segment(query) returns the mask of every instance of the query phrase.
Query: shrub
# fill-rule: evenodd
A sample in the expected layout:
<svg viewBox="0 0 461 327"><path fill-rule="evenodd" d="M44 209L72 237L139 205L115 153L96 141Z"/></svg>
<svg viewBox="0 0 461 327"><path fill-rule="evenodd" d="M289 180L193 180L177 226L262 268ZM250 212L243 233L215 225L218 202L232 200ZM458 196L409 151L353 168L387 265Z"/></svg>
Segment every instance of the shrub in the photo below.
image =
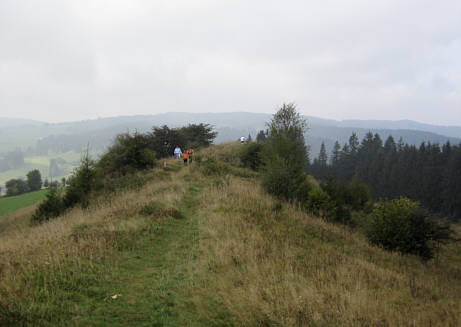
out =
<svg viewBox="0 0 461 327"><path fill-rule="evenodd" d="M287 200L295 200L304 203L308 197L308 195L312 188L311 184L309 183L307 175L302 170L296 169L291 169L290 164L283 158L277 156L271 161L266 162L262 175L262 184L264 188L268 193L280 198Z"/></svg>
<svg viewBox="0 0 461 327"><path fill-rule="evenodd" d="M6 195L9 196L13 196L20 195L26 193L30 191L29 187L26 181L24 181L21 179L12 179L8 181L5 184L7 190Z"/></svg>
<svg viewBox="0 0 461 327"><path fill-rule="evenodd" d="M263 148L263 144L261 143L253 143L253 142L246 145L239 151L238 155L244 167L249 168L253 170L257 170L260 167L262 163L261 156L261 152Z"/></svg>
<svg viewBox="0 0 461 327"><path fill-rule="evenodd" d="M81 204L83 208L87 207L89 203L89 196L91 191L95 189L96 179L96 174L95 163L89 157L88 150L82 159L80 167L74 172L66 189L66 192L63 200L66 208L74 206L77 204Z"/></svg>
<svg viewBox="0 0 461 327"><path fill-rule="evenodd" d="M366 232L368 238L370 242L391 251L398 251L405 254L412 254L420 256L424 261L432 258L438 245L451 239L451 231L448 225L444 225L436 220L418 203L405 198L401 198L395 200L384 202L377 204L371 215L371 222Z"/></svg>
<svg viewBox="0 0 461 327"><path fill-rule="evenodd" d="M350 201L351 197L349 191L348 184L337 180L333 178L328 178L321 185L322 190L326 192L329 196L335 205L335 209L331 216L327 217L332 221L347 224L351 224L351 208Z"/></svg>
<svg viewBox="0 0 461 327"><path fill-rule="evenodd" d="M338 180L332 177L329 177L321 184L321 188L328 194L335 205L335 210L333 215L328 219L346 224L352 224L351 215L351 210L369 210L367 209L371 202L371 195L368 187L357 179L353 179L353 181L349 183Z"/></svg>
<svg viewBox="0 0 461 327"><path fill-rule="evenodd" d="M51 188L48 192L44 201L42 201L35 212L32 217L32 221L37 222L41 222L46 221L52 218L58 217L60 215L65 211L65 207L62 199L58 192L57 188Z"/></svg>
<svg viewBox="0 0 461 327"><path fill-rule="evenodd" d="M114 144L100 160L98 163L98 167L104 175L115 175L120 176L136 170L148 169L154 167L156 157L155 152L149 149L149 138L145 135L136 133L132 135L125 133L117 136Z"/></svg>
<svg viewBox="0 0 461 327"><path fill-rule="evenodd" d="M367 206L367 205L371 200L371 193L369 188L365 184L360 182L356 177L351 182L347 184L345 192L346 197L345 202L351 206L353 210L364 210Z"/></svg>
<svg viewBox="0 0 461 327"><path fill-rule="evenodd" d="M335 217L335 212L336 207L334 202L326 192L319 188L315 188L309 192L307 201L306 202L306 209L312 214L319 217L324 218L328 218Z"/></svg>

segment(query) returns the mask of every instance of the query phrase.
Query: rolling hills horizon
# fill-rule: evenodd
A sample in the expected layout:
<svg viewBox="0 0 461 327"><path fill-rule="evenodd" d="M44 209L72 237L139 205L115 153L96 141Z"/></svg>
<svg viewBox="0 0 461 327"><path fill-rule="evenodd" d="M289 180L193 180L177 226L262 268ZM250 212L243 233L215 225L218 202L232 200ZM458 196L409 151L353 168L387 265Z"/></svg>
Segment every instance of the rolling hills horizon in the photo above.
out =
<svg viewBox="0 0 461 327"><path fill-rule="evenodd" d="M79 151L88 144L95 150L100 152L105 151L117 134L128 132L147 132L154 126L168 125L170 127L178 127L190 124L206 123L213 125L218 133L215 143L220 143L235 140L242 136L251 135L254 139L259 131L266 129L266 123L272 118L271 114L243 112L215 113L196 113L170 112L165 114L122 116L112 117L72 122L58 123L49 123L30 120L24 120L0 118L0 154L19 148L24 151L46 147L51 147L59 142L60 147L74 147ZM304 116L308 122L309 130L307 134L307 140L312 158L318 155L322 141L325 145L330 153L336 140L341 144L345 144L354 131L361 140L368 131L380 134L383 140L392 135L396 141L401 138L406 143L419 146L422 142L443 143L449 142L456 144L461 143L461 126L443 126L424 124L409 120L399 121L357 120L336 120L326 119L310 116ZM41 153L48 150L40 149Z"/></svg>
<svg viewBox="0 0 461 327"><path fill-rule="evenodd" d="M147 115L123 115L81 120L72 120L61 122L50 122L38 120L21 118L0 117L0 128L43 126L56 126L89 125L89 126L102 124L105 125L110 125L118 121L133 121L156 118L177 119L181 116L187 116L190 118L194 116L221 116L223 121L232 121L229 117L241 114L264 118L272 116L267 113L257 113L246 111L241 111L218 113L209 112L197 113L190 113L178 111ZM429 124L410 119L401 119L397 120L387 119L383 120L373 119L344 119L340 120L324 118L315 116L304 115L308 122L315 125L372 129L413 130L430 132L444 136L450 137L461 138L461 125Z"/></svg>

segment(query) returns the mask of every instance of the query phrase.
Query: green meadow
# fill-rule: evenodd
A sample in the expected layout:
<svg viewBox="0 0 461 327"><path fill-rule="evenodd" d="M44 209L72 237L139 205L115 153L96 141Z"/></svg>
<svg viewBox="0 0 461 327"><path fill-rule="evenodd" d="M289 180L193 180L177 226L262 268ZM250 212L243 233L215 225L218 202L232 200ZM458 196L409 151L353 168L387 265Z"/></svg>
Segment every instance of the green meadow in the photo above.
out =
<svg viewBox="0 0 461 327"><path fill-rule="evenodd" d="M47 155L39 156L30 156L24 158L24 166L17 169L11 169L0 173L0 186L3 187L8 180L16 178L25 178L28 172L35 169L39 170L42 176L42 179L48 178L51 160L54 159L60 160L62 163L59 164L60 167L66 174L62 176L54 176L54 180L59 180L63 177L66 177L79 164L81 155L82 154L71 151L64 153L51 153Z"/></svg>
<svg viewBox="0 0 461 327"><path fill-rule="evenodd" d="M18 210L32 205L44 199L46 195L47 190L39 190L41 191L32 192L24 194L18 196L6 197L0 198L0 216L3 216L7 214Z"/></svg>

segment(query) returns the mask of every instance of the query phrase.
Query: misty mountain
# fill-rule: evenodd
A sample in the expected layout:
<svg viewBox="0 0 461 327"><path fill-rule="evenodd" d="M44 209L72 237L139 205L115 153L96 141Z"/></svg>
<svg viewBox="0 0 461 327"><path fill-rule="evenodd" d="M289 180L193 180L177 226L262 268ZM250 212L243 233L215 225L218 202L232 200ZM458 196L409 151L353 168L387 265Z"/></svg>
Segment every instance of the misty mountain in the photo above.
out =
<svg viewBox="0 0 461 327"><path fill-rule="evenodd" d="M342 127L348 127L370 129L389 129L393 130L397 129L402 130L413 130L430 132L436 134L452 137L461 138L461 126L446 126L432 125L409 120L400 120L396 121L388 120L346 120L340 121L324 119L320 119L315 117L309 117L316 125L320 125Z"/></svg>
<svg viewBox="0 0 461 327"><path fill-rule="evenodd" d="M10 118L0 117L0 128L4 129L7 128L21 127L32 126L39 126L44 125L44 123L37 121L33 120L21 119Z"/></svg>
<svg viewBox="0 0 461 327"><path fill-rule="evenodd" d="M76 122L56 123L47 123L25 120L1 119L0 126L0 153L13 150L17 148L38 154L44 154L49 151L64 152L72 150L79 151L88 144L94 150L99 152L104 151L118 133L137 131L143 133L151 130L152 126L167 125L171 127L178 127L193 123L207 123L213 125L218 132L217 143L234 140L249 134L254 138L259 130L266 128L265 124L271 119L272 115L266 114L239 112L231 113L185 113L176 112L155 115L125 116L95 119ZM348 141L349 136L355 131L361 140L367 132L379 133L384 141L390 134L397 140L401 137L406 143L418 145L423 142L442 143L449 141L453 143L461 143L461 127L451 126L440 126L423 124L412 121L369 121L353 120L339 121L307 116L309 130L306 136L313 158L318 154L321 142L325 142L328 151L332 150L333 144L337 140L342 144ZM446 131L447 136L432 131ZM415 130L418 126L423 130Z"/></svg>

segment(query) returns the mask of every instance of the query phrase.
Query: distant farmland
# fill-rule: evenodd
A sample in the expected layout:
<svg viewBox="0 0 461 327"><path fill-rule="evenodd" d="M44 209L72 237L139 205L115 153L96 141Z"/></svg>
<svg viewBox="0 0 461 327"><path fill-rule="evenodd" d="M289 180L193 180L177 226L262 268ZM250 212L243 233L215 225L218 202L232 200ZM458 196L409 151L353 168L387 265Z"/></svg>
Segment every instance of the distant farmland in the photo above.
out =
<svg viewBox="0 0 461 327"><path fill-rule="evenodd" d="M44 199L46 195L47 190L39 190L41 191L32 192L16 196L0 198L0 216L3 216L7 214L34 204Z"/></svg>

